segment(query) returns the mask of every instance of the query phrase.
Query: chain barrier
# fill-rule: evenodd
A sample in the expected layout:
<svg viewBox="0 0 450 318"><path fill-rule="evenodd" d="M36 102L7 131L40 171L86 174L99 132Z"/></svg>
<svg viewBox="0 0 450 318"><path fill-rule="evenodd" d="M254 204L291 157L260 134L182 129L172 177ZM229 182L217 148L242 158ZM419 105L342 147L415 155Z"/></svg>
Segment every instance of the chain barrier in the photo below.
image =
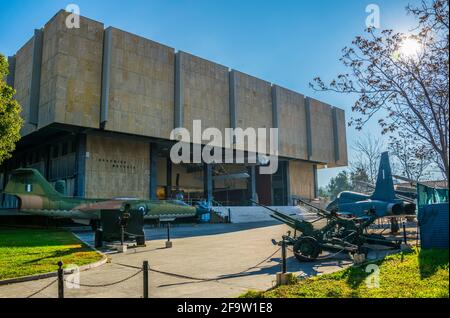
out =
<svg viewBox="0 0 450 318"><path fill-rule="evenodd" d="M53 280L51 283L50 283L37 291L26 297L27 298L31 298L36 295L40 293L51 286L52 285L58 281L58 279Z"/></svg>
<svg viewBox="0 0 450 318"><path fill-rule="evenodd" d="M137 234L131 233L124 231L123 233L127 235L129 235L139 237L145 237L145 234Z"/></svg>
<svg viewBox="0 0 450 318"><path fill-rule="evenodd" d="M231 274L213 278L203 278L191 276L175 273L149 268L149 271L173 277L197 281L202 282L216 281L233 278L238 277L252 269L256 268L279 252L281 248L278 248L277 250L267 257L255 265L250 267L243 271ZM119 263L113 263L120 266L122 266L136 269L140 267Z"/></svg>
<svg viewBox="0 0 450 318"><path fill-rule="evenodd" d="M97 287L107 287L119 284L131 279L144 271L140 268L140 270L132 275L130 276L115 282L102 284L84 284L71 282L64 279L65 282L68 283L82 287L96 288Z"/></svg>

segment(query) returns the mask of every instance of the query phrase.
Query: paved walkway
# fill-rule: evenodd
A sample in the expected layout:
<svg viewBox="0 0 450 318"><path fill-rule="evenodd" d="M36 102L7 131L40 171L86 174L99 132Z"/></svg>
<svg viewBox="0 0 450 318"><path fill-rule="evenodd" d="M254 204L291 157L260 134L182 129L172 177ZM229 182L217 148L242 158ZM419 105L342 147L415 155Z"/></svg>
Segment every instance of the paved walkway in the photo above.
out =
<svg viewBox="0 0 450 318"><path fill-rule="evenodd" d="M251 224L229 224L182 226L171 229L173 248L165 249L165 229L156 229L146 228L147 246L143 248L129 249L126 254L109 254L110 262L100 267L81 273L80 283L94 285L114 282L130 276L137 272L135 268L123 266L127 265L141 267L143 260L148 260L152 269L193 277L210 279L219 278L211 281L199 281L150 272L150 297L174 297L178 298L201 297L235 297L249 290L264 290L273 286L276 272L280 272L280 248L271 244L271 238L278 239L289 229L285 226L269 222L259 222ZM142 272L134 277L122 283L107 287L81 287L77 289L65 289L65 297L114 297L131 298L142 297ZM289 251L288 271L301 275L313 275L341 270L352 263L346 256L311 263L299 263ZM52 282L55 278L36 281L0 286L0 297L26 297ZM57 286L54 284L33 297L55 297L57 293ZM78 232L77 235L91 244L94 238L91 232ZM225 276L243 272L237 277L225 278Z"/></svg>

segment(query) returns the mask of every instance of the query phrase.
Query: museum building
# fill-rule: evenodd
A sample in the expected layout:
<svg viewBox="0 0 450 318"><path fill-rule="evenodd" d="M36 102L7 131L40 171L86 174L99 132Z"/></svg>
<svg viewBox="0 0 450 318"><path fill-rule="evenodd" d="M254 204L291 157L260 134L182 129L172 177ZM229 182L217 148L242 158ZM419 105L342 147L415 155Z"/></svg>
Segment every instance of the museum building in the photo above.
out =
<svg viewBox="0 0 450 318"><path fill-rule="evenodd" d="M11 158L0 167L0 191L5 185L12 170L21 167L36 168L49 181L65 180L65 195L92 198L129 197L147 199L168 199L181 192L185 201L203 199L214 200L223 205L248 205L251 198L268 205L291 205L296 198L313 199L318 195L317 169L347 166L346 124L344 111L309 97L227 67L127 32L84 17L80 17L80 28L70 28L66 26L67 11L59 11L43 28L34 30L34 36L9 58L10 70L7 81L16 91L16 98L22 107L23 127L21 131L22 138ZM203 128L214 127L224 132L226 128L278 128L278 145L279 161L277 173L261 174L259 164L240 164L172 163L169 154L173 142L169 137L172 129L183 127L191 131L193 120L201 120ZM14 199L3 196L1 202L2 208L14 208Z"/></svg>

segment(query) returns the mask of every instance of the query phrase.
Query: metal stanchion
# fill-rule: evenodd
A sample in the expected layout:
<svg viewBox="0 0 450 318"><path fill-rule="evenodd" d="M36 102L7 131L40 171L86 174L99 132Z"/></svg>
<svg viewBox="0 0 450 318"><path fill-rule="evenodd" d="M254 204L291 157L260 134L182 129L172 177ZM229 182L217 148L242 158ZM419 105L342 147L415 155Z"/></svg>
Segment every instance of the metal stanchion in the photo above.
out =
<svg viewBox="0 0 450 318"><path fill-rule="evenodd" d="M172 242L170 240L170 222L168 222L167 225L167 235L166 248L171 248L172 246Z"/></svg>
<svg viewBox="0 0 450 318"><path fill-rule="evenodd" d="M404 243L407 244L407 240L406 227L405 222L403 222L402 225L403 229L403 233Z"/></svg>
<svg viewBox="0 0 450 318"><path fill-rule="evenodd" d="M58 298L64 298L64 271L62 267L64 262L60 261L58 263Z"/></svg>
<svg viewBox="0 0 450 318"><path fill-rule="evenodd" d="M143 263L143 298L149 298L149 264L147 260L146 259Z"/></svg>
<svg viewBox="0 0 450 318"><path fill-rule="evenodd" d="M124 245L124 231L125 233L124 229L124 227L122 224L121 226L121 245Z"/></svg>
<svg viewBox="0 0 450 318"><path fill-rule="evenodd" d="M287 271L286 253L286 242L283 238L282 245L282 272L284 275Z"/></svg>

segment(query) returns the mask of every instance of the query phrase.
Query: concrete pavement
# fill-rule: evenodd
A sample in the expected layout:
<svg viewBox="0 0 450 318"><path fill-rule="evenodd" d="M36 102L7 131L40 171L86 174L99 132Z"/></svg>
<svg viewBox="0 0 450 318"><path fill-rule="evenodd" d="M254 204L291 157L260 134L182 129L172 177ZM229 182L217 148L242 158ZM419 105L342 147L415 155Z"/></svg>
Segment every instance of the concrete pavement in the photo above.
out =
<svg viewBox="0 0 450 318"><path fill-rule="evenodd" d="M170 276L160 273L150 272L150 297L174 297L179 298L202 297L235 297L249 290L265 290L273 286L276 272L280 271L281 252L269 241L273 238L278 240L290 228L273 222L260 222L249 224L209 224L174 227L171 232L173 248L165 249L165 229L146 228L147 247L130 249L126 254L109 254L110 262L98 268L80 273L80 283L92 285L111 283L133 275L139 270L128 266L141 267L144 260L148 260L152 269L197 278L218 280L200 281L186 278ZM131 298L142 297L142 272L132 278L119 284L106 287L81 287L77 289L65 289L65 297L110 297ZM288 251L288 271L296 274L309 276L336 271L351 265L350 259L345 256L309 263L299 263L292 254ZM25 297L51 283L54 278L4 286L0 286L0 297ZM57 297L57 284L54 284L33 297ZM93 236L91 232L78 232L77 235L92 244ZM242 273L227 279L226 276L237 273Z"/></svg>

